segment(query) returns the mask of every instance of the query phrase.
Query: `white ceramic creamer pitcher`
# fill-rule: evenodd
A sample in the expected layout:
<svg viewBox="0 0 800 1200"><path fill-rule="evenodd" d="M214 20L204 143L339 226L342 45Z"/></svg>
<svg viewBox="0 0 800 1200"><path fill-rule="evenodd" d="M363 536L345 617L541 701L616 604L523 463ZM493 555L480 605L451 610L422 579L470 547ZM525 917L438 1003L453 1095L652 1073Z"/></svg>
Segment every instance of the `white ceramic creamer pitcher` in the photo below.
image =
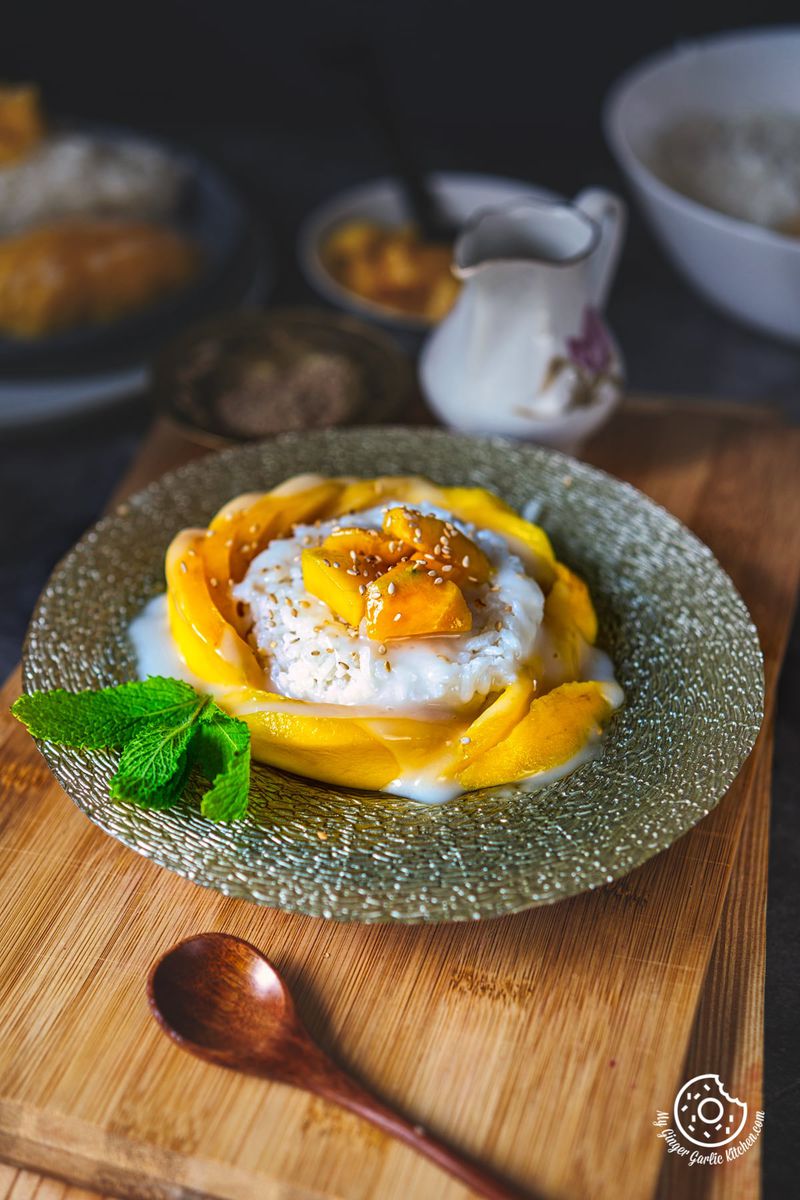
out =
<svg viewBox="0 0 800 1200"><path fill-rule="evenodd" d="M420 360L420 381L431 407L446 424L472 432L505 434L569 448L582 440L605 420L621 395L623 363L601 315L616 268L624 236L625 210L623 202L611 193L595 188L583 192L571 203L527 200L477 215L456 241L453 270L464 284L454 308L429 337Z"/></svg>

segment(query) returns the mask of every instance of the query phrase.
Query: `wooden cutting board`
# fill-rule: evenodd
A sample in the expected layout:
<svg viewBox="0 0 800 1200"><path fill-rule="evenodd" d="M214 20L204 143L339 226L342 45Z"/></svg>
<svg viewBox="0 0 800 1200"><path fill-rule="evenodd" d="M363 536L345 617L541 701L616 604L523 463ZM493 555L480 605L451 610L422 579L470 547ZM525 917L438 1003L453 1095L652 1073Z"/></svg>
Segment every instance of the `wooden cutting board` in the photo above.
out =
<svg viewBox="0 0 800 1200"><path fill-rule="evenodd" d="M552 1197L652 1197L665 1151L651 1124L657 1108L668 1108L693 1056L712 1054L698 1069L715 1071L755 1109L761 1105L760 1015L763 961L764 821L768 808L772 706L800 571L800 497L795 481L800 439L757 412L646 401L627 406L586 457L631 480L673 510L711 545L740 588L759 626L767 664L768 718L759 745L723 803L675 846L618 884L555 906L487 923L419 928L342 926L270 911L203 891L154 867L97 831L59 790L25 733L4 715L0 729L0 906L0 1157L106 1192L141 1197L202 1196L291 1200L335 1196L363 1200L465 1200L464 1189L355 1119L288 1089L239 1078L184 1056L161 1036L147 1013L143 985L149 963L171 943L200 929L226 929L259 943L284 970L314 1031L368 1083L417 1119L521 1184L536 1185ZM728 1168L693 1171L672 1163L662 1182L662 1195L757 1195L757 1148ZM188 454L180 439L162 428L155 433L134 472L136 486ZM30 1195L31 1176L6 1174L7 1194ZM727 905L724 900L746 817L748 833ZM698 1016L698 1004L709 958L713 964Z"/></svg>

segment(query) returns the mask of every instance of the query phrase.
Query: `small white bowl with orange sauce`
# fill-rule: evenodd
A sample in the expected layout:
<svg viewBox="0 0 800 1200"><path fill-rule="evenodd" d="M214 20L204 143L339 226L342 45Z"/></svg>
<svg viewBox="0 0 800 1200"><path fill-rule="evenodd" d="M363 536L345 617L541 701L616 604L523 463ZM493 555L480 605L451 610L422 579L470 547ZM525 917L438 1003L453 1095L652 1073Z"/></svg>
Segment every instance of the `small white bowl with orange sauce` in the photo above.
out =
<svg viewBox="0 0 800 1200"><path fill-rule="evenodd" d="M424 333L445 315L457 295L458 285L450 274L448 259L437 246L435 255L427 253L430 248L406 237L410 223L400 186L388 176L347 190L316 209L304 222L298 240L299 263L308 282L323 298L338 307L398 329ZM481 210L505 205L520 199L554 200L554 193L527 182L489 175L442 172L430 175L428 183L446 216L460 226ZM378 237L366 253L373 258L366 270L349 274L342 259L335 261L336 244L343 232L365 227L373 227ZM376 272L385 267L387 244L390 258L398 259L398 272L386 281L387 287L375 286ZM407 271L409 276L419 267L423 287L410 277L406 288L397 277ZM384 231L399 235L380 245L379 240ZM357 287L346 286L349 277ZM403 243L410 243L407 253Z"/></svg>

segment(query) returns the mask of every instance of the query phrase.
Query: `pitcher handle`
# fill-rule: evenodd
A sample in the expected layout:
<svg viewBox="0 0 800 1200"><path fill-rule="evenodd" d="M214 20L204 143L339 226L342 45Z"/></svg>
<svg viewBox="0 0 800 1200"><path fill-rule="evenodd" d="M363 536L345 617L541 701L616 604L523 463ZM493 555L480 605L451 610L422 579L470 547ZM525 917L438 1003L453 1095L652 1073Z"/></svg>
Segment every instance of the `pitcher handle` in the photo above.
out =
<svg viewBox="0 0 800 1200"><path fill-rule="evenodd" d="M603 310L617 267L624 239L627 217L626 206L620 198L605 189L593 187L582 190L573 201L574 205L597 224L600 230L600 238L589 264L590 303L599 310Z"/></svg>

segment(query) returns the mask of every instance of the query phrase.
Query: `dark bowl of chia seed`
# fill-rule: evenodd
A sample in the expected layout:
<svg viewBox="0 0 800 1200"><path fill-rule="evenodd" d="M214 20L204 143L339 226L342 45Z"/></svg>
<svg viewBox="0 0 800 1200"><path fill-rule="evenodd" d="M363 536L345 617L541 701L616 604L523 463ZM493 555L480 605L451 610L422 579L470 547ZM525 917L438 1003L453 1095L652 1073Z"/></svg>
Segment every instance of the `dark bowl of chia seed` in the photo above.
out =
<svg viewBox="0 0 800 1200"><path fill-rule="evenodd" d="M284 432L401 420L418 398L413 364L392 338L355 318L323 310L300 308L234 312L195 324L169 343L156 360L152 383L159 408L194 438L211 445L257 440Z"/></svg>

